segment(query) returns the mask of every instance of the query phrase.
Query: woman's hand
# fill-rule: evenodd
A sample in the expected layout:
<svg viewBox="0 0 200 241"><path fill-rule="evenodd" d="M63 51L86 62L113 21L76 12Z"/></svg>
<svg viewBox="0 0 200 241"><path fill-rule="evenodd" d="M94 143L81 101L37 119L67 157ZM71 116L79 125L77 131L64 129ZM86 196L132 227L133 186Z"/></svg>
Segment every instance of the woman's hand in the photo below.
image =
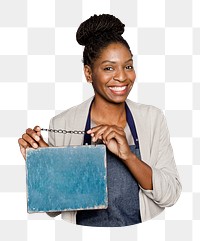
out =
<svg viewBox="0 0 200 241"><path fill-rule="evenodd" d="M48 147L48 145L43 139L41 133L41 128L39 126L35 126L34 129L29 128L25 131L27 132L22 135L22 138L19 138L18 141L20 148L21 153L23 156L25 160L26 158L26 149L30 147L32 147L36 149L39 147Z"/></svg>
<svg viewBox="0 0 200 241"><path fill-rule="evenodd" d="M138 159L136 155L132 153L129 147L124 130L122 128L112 125L99 125L87 131L87 133L91 135L92 137L92 141L96 142L100 138L109 150L120 158L121 158L137 181L141 187L147 190L153 190L152 177L152 168L142 161L143 160Z"/></svg>
<svg viewBox="0 0 200 241"><path fill-rule="evenodd" d="M92 141L96 142L100 138L110 151L116 155L124 161L125 161L130 157L132 153L129 147L124 130L123 129L123 128L113 125L99 125L87 131L87 133L91 135L92 139Z"/></svg>

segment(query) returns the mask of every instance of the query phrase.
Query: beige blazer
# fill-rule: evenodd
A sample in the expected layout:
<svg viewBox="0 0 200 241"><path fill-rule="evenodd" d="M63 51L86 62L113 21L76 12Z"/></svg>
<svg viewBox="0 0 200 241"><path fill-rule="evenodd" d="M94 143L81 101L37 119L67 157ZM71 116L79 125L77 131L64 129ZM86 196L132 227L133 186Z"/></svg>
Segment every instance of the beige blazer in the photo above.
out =
<svg viewBox="0 0 200 241"><path fill-rule="evenodd" d="M140 145L141 159L148 164L152 168L153 190L144 190L141 186L139 191L140 209L142 222L154 217L163 211L165 207L171 206L175 204L179 197L182 189L174 158L173 151L170 142L170 137L165 118L161 110L152 106L140 104L127 100L126 102L131 110L135 123L138 135ZM52 118L50 122L50 128L56 129L77 130L84 130L90 105L93 98L91 98L79 105L71 108ZM57 146L80 145L83 143L83 135L69 134L64 135L56 133L49 133L49 146ZM75 223L76 223L76 212L62 212L62 219ZM51 216L55 216L57 214L52 212Z"/></svg>

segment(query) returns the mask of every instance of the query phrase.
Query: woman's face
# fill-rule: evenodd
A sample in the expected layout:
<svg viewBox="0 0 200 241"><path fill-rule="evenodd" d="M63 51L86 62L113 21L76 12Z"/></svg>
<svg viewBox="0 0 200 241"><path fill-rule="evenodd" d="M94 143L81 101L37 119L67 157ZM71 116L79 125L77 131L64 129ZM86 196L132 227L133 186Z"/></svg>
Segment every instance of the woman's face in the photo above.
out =
<svg viewBox="0 0 200 241"><path fill-rule="evenodd" d="M117 43L112 43L102 51L99 58L94 62L93 67L91 71L91 82L92 82L95 94L95 99L100 98L105 101L113 103L121 103L125 101L132 87L136 77L135 72L133 67L133 63L132 56L130 52L123 44Z"/></svg>

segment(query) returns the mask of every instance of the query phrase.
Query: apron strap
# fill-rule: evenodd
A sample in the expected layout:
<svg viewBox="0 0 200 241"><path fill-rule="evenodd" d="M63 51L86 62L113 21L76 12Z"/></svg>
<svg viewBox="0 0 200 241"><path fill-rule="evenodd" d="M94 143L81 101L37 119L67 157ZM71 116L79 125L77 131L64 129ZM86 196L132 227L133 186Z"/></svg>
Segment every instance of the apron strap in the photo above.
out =
<svg viewBox="0 0 200 241"><path fill-rule="evenodd" d="M136 149L139 149L139 141L136 129L135 123L131 112L126 102L125 102L126 118L130 129L135 143Z"/></svg>
<svg viewBox="0 0 200 241"><path fill-rule="evenodd" d="M139 149L139 142L137 133L134 120L131 112L126 102L125 101L126 118L133 137L135 143L136 149ZM85 132L91 128L91 120L90 116L92 104L94 100L94 98L92 102L91 102L87 118L85 129L85 131L83 145L87 145L85 144L91 145L91 136Z"/></svg>

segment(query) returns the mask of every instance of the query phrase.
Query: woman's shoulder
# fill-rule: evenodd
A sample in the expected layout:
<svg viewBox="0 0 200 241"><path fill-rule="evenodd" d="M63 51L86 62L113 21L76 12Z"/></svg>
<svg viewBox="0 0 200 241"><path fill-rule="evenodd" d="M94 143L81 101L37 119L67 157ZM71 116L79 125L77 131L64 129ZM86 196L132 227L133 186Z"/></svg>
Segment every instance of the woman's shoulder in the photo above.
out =
<svg viewBox="0 0 200 241"><path fill-rule="evenodd" d="M148 105L134 102L128 99L126 102L131 110L132 111L135 113L137 113L141 115L163 115L163 111L157 107L156 107L152 105Z"/></svg>
<svg viewBox="0 0 200 241"><path fill-rule="evenodd" d="M166 122L166 119L162 110L152 105L149 105L137 103L129 100L127 100L127 103L131 111L136 122L137 123L141 123L137 126L141 126L145 131L149 130L154 132L155 130L158 131L159 129L158 127L162 125L162 124Z"/></svg>

